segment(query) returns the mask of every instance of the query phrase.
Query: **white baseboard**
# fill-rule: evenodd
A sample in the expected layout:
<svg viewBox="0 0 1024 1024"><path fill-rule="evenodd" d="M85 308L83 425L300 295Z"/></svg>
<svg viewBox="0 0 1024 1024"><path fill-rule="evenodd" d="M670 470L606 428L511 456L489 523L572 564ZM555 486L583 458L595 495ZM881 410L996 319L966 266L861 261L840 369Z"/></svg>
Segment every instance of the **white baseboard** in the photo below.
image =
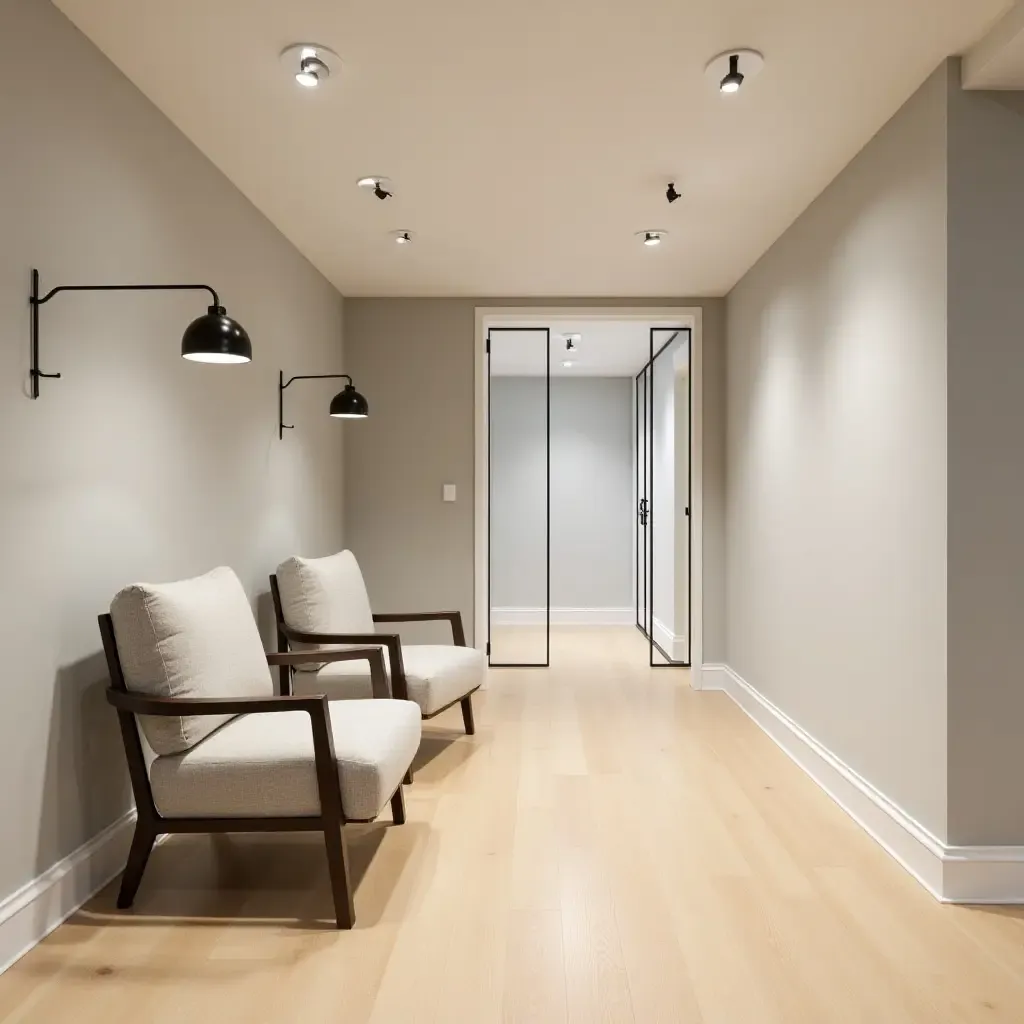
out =
<svg viewBox="0 0 1024 1024"><path fill-rule="evenodd" d="M136 811L132 809L84 845L0 902L0 974L44 938L124 868L136 818Z"/></svg>
<svg viewBox="0 0 1024 1024"><path fill-rule="evenodd" d="M827 794L935 897L943 902L1013 904L1024 903L1024 847L949 846L942 842L819 742L726 665L702 665L703 689L720 689L729 695Z"/></svg>
<svg viewBox="0 0 1024 1024"><path fill-rule="evenodd" d="M686 645L686 637L674 634L662 621L655 617L652 624L653 628L653 639L673 661L679 661L684 662L688 660L688 653Z"/></svg>
<svg viewBox="0 0 1024 1024"><path fill-rule="evenodd" d="M584 608L580 607L552 607L550 611L550 621L552 626L624 626L635 625L636 617L635 610L631 607L620 608L616 607ZM492 624L498 626L544 625L547 615L545 607L494 607L492 611Z"/></svg>

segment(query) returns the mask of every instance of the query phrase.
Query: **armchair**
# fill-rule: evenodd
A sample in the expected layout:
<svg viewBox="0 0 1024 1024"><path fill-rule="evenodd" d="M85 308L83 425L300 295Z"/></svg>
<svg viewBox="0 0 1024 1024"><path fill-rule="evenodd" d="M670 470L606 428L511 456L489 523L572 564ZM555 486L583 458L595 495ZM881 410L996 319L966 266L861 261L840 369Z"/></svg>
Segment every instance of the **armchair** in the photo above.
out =
<svg viewBox="0 0 1024 1024"><path fill-rule="evenodd" d="M386 651L393 697L411 700L420 708L422 719L430 719L458 703L461 707L466 734L475 734L472 695L484 681L486 666L484 655L467 645L460 612L456 611L373 614L359 564L349 550L334 555L316 559L292 558L281 564L270 580L277 621L279 650L322 650L322 645L377 644ZM357 698L366 696L371 679L363 666L326 664L301 664L293 674L282 670L282 692L325 692L329 697ZM451 623L452 645L404 645L397 633L377 633L376 624L436 620Z"/></svg>
<svg viewBox="0 0 1024 1024"><path fill-rule="evenodd" d="M405 811L401 783L419 746L421 725L417 707L406 701L368 699L331 706L324 694L275 695L269 667L301 666L313 659L318 663L367 663L373 697L390 697L380 648L265 654L243 588L232 570L222 568L195 579L161 585L137 585L121 591L98 622L112 682L106 696L117 712L139 817L116 904L122 909L132 906L156 838L162 834L271 831L323 831L338 928L351 928L355 916L343 831L345 823L373 821L389 801L395 825L404 823Z"/></svg>

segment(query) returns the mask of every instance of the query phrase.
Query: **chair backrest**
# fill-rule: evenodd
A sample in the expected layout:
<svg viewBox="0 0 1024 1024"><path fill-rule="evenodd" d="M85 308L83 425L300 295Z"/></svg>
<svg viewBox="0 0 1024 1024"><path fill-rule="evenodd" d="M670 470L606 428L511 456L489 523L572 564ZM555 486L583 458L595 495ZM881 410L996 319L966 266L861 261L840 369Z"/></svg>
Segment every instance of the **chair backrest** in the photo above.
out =
<svg viewBox="0 0 1024 1024"><path fill-rule="evenodd" d="M365 584L357 562L351 551L346 550L337 554L320 558L289 558L278 567L276 575L284 621L291 629L307 633L371 634L376 630ZM297 649L317 649L318 645L292 644ZM317 665L302 666L316 671Z"/></svg>
<svg viewBox="0 0 1024 1024"><path fill-rule="evenodd" d="M128 691L152 696L190 698L211 697L268 696L275 693L262 642L243 586L231 569L222 567L199 577L166 584L134 584L117 593L110 608L119 659ZM148 743L158 755L177 754L195 745L233 716L140 717L140 723Z"/></svg>

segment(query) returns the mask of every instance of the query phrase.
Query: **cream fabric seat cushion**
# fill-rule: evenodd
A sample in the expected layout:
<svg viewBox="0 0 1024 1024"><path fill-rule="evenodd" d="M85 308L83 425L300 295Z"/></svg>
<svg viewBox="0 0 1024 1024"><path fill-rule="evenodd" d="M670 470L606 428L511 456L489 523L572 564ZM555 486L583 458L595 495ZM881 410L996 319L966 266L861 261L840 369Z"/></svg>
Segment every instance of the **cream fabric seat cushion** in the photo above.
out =
<svg viewBox="0 0 1024 1024"><path fill-rule="evenodd" d="M119 657L128 691L149 696L179 698L270 696L275 691L261 640L244 588L232 569L222 567L195 578L164 584L134 584L117 593L110 607ZM184 717L140 717L140 723L146 739L156 754L165 755L185 751L229 720L232 716L188 716Z"/></svg>
<svg viewBox="0 0 1024 1024"><path fill-rule="evenodd" d="M428 715L463 697L480 686L484 679L486 664L485 657L473 648L445 645L403 645L402 650L409 700L415 702L424 714ZM372 693L367 662L336 662L326 664L315 673L296 673L293 679L294 693L325 693L332 698L366 698Z"/></svg>
<svg viewBox="0 0 1024 1024"><path fill-rule="evenodd" d="M376 631L365 583L355 557L351 551L346 550L334 555L312 559L293 557L279 565L276 572L284 619L291 628L301 632L320 633L372 634ZM322 645L293 643L294 650L317 650ZM313 664L299 667L299 671L317 671L320 666Z"/></svg>
<svg viewBox="0 0 1024 1024"><path fill-rule="evenodd" d="M316 816L320 810L310 715L293 711L239 716L184 753L156 758L149 772L157 811L167 816L232 817ZM344 813L348 820L368 820L376 817L403 779L420 745L421 721L417 706L410 701L356 700L331 708L330 720L339 772Z"/></svg>

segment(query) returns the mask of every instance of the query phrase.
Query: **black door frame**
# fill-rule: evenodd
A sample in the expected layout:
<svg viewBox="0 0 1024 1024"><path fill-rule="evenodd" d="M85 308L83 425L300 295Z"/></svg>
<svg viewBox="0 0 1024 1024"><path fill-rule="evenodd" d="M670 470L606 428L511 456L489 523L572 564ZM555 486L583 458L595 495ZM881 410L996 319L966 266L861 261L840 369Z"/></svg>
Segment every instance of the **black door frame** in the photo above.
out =
<svg viewBox="0 0 1024 1024"><path fill-rule="evenodd" d="M653 390L656 361L681 334L685 334L691 368L687 374L689 422L687 432L689 452L688 465L687 500L692 503L693 453L693 371L693 332L691 328L649 328L649 360L635 377L638 392L642 377L644 381L645 413L643 435L644 473L644 493L637 501L646 500L647 521L644 531L645 564L643 573L646 585L645 617L647 629L637 621L637 627L649 642L649 668L690 668L692 664L692 635L693 519L690 505L686 505L688 554L687 603L687 660L674 660L654 638L654 538L655 506L654 497ZM672 330L672 336L655 350L655 333ZM639 493L641 479L639 468L641 441L638 433L637 444L637 484ZM656 649L664 661L654 659ZM638 537L637 550L638 561L640 556L640 545ZM639 583L640 570L638 565L637 578ZM639 598L636 608L639 614Z"/></svg>
<svg viewBox="0 0 1024 1024"><path fill-rule="evenodd" d="M486 343L487 429L488 462L487 481L488 510L487 515L487 630L486 653L489 666L495 668L550 668L551 599L551 327L487 327ZM546 597L545 616L545 654L543 662L496 662L491 660L493 619L492 588L493 567L492 540L493 495L492 490L493 468L492 450L491 339L492 334L503 332L543 332L545 336L545 396L546 499L545 504L546 541L545 556Z"/></svg>

